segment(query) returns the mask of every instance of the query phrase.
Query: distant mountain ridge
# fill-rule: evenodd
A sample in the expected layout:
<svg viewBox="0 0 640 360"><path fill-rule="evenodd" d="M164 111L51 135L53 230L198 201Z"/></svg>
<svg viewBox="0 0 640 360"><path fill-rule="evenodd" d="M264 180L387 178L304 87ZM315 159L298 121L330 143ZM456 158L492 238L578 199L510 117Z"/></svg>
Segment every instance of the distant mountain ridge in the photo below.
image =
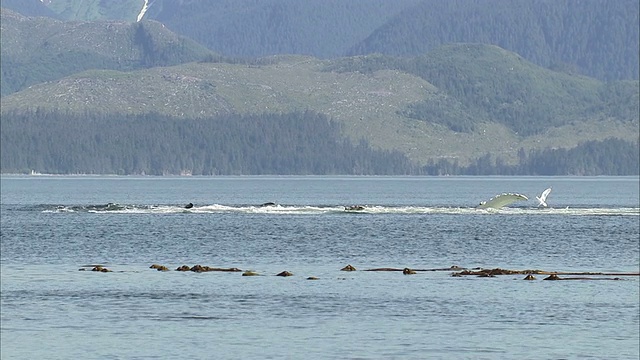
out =
<svg viewBox="0 0 640 360"><path fill-rule="evenodd" d="M557 164L543 173L604 174L609 170L618 174L633 173L637 155L611 155L637 148L640 129L640 82L636 80L604 81L581 75L570 67L543 68L516 53L495 45L476 42L442 44L416 56L373 54L322 59L314 56L281 55L250 59L221 56L190 39L173 33L165 24L153 20L133 21L61 21L46 17L27 17L2 7L1 108L3 134L21 133L20 121L30 119L25 141L42 141L47 119L59 120L57 132L73 134L74 128L65 129L65 116L80 124L85 115L90 124L103 121L111 128L122 122L122 129L133 143L138 142L130 131L131 122L142 125L134 135L155 134L155 124L208 140L198 129L198 121L215 122L221 117L231 122L241 119L246 124L275 117L283 121L279 126L303 117L307 121L335 121L339 135L332 125L326 136L345 136L356 146L345 145L342 150L370 156L361 165L375 158L387 163L399 153L411 162L398 158L400 173L481 174L511 173L528 174L542 162ZM30 144L15 144L16 139L3 136L4 157L16 164ZM172 3L176 13L198 7L206 18L206 2L186 0ZM276 8L273 19L292 16L287 8ZM569 153L574 163L571 167L554 159ZM308 126L299 126L301 139L313 138ZM237 2L229 1L227 12L237 14ZM184 129L174 123L185 120L195 128ZM591 156L601 148L608 154L604 159ZM153 154L155 143L145 138L148 153ZM270 1L254 3L261 12ZM55 159L51 159L46 171L55 170ZM154 171L164 173L161 163L156 163ZM374 166L353 166L371 172ZM175 161L171 171L182 172ZM73 164L65 164L65 171L73 171ZM258 166L262 174L274 170ZM337 158L335 153L315 158ZM611 160L620 162L609 167L605 166ZM526 163L530 170L515 168ZM293 21L282 26L290 31ZM73 149L58 148L61 154ZM313 168L332 168L323 164ZM282 131L281 126L267 131ZM411 8L411 0L402 5ZM118 0L123 7L128 0ZM190 150L184 149L186 159Z"/></svg>
<svg viewBox="0 0 640 360"><path fill-rule="evenodd" d="M123 71L159 66L165 66L204 59L208 56L214 56L212 52L192 40L172 33L163 25L154 21L146 21L142 23L134 23L122 21L101 21L97 22L77 21L67 22L44 17L27 17L7 9L3 8L0 14L0 20L2 24L1 65L2 96L34 84L57 79L85 70L94 69L111 69Z"/></svg>
<svg viewBox="0 0 640 360"><path fill-rule="evenodd" d="M359 59L321 60L309 57L278 57L253 65L218 62L203 62L125 72L95 70L79 73L59 80L33 86L17 93L1 98L2 112L33 110L72 112L78 114L86 112L144 114L152 112L176 117L203 118L232 114L286 113L309 110L331 117L342 124L343 132L355 141L364 139L376 148L401 151L416 163L425 164L432 158L455 158L463 165L486 153L498 154L508 161L516 161L518 149L571 148L586 140L601 140L611 137L634 141L638 136L637 101L637 82L630 87L620 86L612 104L602 95L607 85L596 80L551 72L523 60L514 54L493 46L459 44L426 58L417 58L408 65L405 60L389 58L377 70L366 71L367 57L359 67L348 70L344 62ZM518 68L489 72L495 79L485 87L486 68L474 62L465 65L467 51L478 52L495 64L521 63ZM448 52L460 52L463 62L452 62ZM623 102L619 99L627 99L629 110L616 115ZM443 78L428 82L430 71L442 74ZM446 78L457 79L457 83L441 82ZM449 69L437 65L443 61L450 64ZM428 68L420 71L420 65L429 64ZM414 74L402 69L415 68ZM468 95L464 89L473 90Z"/></svg>
<svg viewBox="0 0 640 360"><path fill-rule="evenodd" d="M44 1L36 0L0 0L0 6L4 9L8 9L21 14L22 15L32 17L48 17L60 20L64 19L51 9L45 5Z"/></svg>
<svg viewBox="0 0 640 360"><path fill-rule="evenodd" d="M617 1L599 0L580 1L568 0L425 0L403 11L350 50L347 55L378 53L400 56L419 55L444 44L459 42L493 44L516 53L538 65L554 69L583 74L602 80L639 79L640 3L636 0L621 0Z"/></svg>
<svg viewBox="0 0 640 360"><path fill-rule="evenodd" d="M639 69L640 37L638 33L640 6L638 0L595 0L585 1L563 0L352 0L260 0L153 0L144 18L158 20L177 33L191 38L222 56L251 58L280 54L303 54L323 59L376 53L395 56L419 56L441 45L452 43L479 43L496 45L519 54L530 61L544 67L585 75L607 81L640 78ZM143 0L82 1L78 0L52 0L46 8L60 17L70 20L116 19L134 21L143 5ZM24 0L21 5L14 0L4 0L11 9L33 13L37 0Z"/></svg>

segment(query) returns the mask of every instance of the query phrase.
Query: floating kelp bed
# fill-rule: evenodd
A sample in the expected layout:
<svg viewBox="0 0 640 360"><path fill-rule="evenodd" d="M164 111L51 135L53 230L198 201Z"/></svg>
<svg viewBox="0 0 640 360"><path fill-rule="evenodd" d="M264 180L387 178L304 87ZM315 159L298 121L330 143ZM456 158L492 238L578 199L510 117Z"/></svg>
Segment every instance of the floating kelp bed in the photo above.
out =
<svg viewBox="0 0 640 360"><path fill-rule="evenodd" d="M640 273L614 273L592 272L558 272L539 270L513 270L497 268L491 269L487 269L475 268L471 270L458 267L459 266L452 266L449 268L423 269L399 268L382 268L366 269L362 271L400 271L406 275L416 274L417 272L442 271L454 271L450 276L457 277L469 276L484 277L495 277L499 275L513 275L522 274L527 275L523 280L536 280L534 274L539 275L549 275L542 280L621 280L618 276L640 276ZM348 265L341 270L343 271L357 271L352 265ZM567 277L561 278L557 275L581 275L581 277ZM617 276L613 278L600 276Z"/></svg>
<svg viewBox="0 0 640 360"><path fill-rule="evenodd" d="M88 269L86 268L91 268L91 271L98 272L111 272L113 271L107 268L102 265L83 265L83 267L78 270L81 271L85 271Z"/></svg>
<svg viewBox="0 0 640 360"><path fill-rule="evenodd" d="M477 268L468 269L457 266L453 266L446 268L416 269L406 267L404 268L393 268L389 267L365 269L359 271L370 272L401 272L405 275L412 275L422 272L441 272L450 271L452 277L466 277L470 276L479 277L495 277L503 275L526 275L523 280L534 280L538 279L533 275L548 275L542 280L622 280L621 277L636 276L640 276L640 273L590 272L562 272L539 270L514 270L498 268L489 269ZM258 276L265 275L251 270L244 271L235 267L225 268L205 266L198 264L191 267L184 265L178 267L173 271L202 273L203 272L242 272L242 276ZM114 272L103 265L84 265L79 270L84 272L88 268L95 272ZM171 271L165 265L153 264L148 268L160 271ZM288 271L283 271L274 275L276 276L287 277L295 275ZM358 271L355 267L351 265L347 265L339 271ZM307 280L320 280L314 276L309 276Z"/></svg>
<svg viewBox="0 0 640 360"><path fill-rule="evenodd" d="M534 275L549 275L542 280L621 280L620 276L640 276L640 273L614 273L592 272L555 272L540 270L512 270L497 268L492 269L464 270L451 274L455 277L471 276L484 277L495 277L501 275L509 275L526 274L524 280L537 280ZM579 277L559 277L559 275L566 275L581 276ZM613 278L601 276L617 276Z"/></svg>

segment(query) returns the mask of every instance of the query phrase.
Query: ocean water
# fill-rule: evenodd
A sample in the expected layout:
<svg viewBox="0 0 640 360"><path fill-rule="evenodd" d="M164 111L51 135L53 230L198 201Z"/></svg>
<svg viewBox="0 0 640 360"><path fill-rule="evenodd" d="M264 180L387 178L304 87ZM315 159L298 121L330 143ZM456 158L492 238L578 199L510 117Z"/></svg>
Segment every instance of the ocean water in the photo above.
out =
<svg viewBox="0 0 640 360"><path fill-rule="evenodd" d="M615 274L640 272L640 182L638 177L194 177L2 176L0 215L0 355L2 359L387 359L638 359L640 355L640 277ZM491 277L455 276L449 267L611 273L569 281L544 281L540 274L535 281L523 281L524 274ZM476 210L477 204L505 191L530 197L498 210ZM240 268L242 272L174 272L178 266L198 264L222 268ZM535 196L551 185L548 208L538 208ZM363 271L377 268L416 269L416 274L406 276L400 271ZM171 271L163 272L148 268L153 264L166 265ZM344 211L349 205L364 205L363 211ZM89 271L98 263L112 272ZM349 272L339 270L349 264L358 270ZM274 276L283 270L294 274L288 277ZM260 276L241 276L246 269ZM564 278L585 276L559 275Z"/></svg>

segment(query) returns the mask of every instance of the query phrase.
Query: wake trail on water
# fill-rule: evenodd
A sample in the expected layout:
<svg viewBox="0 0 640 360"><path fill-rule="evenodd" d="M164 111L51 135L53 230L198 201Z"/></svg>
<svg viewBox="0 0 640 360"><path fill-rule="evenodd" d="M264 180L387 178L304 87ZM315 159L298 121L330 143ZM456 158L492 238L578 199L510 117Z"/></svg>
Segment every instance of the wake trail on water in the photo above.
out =
<svg viewBox="0 0 640 360"><path fill-rule="evenodd" d="M282 215L317 215L328 214L367 215L404 214L408 215L419 214L481 215L501 214L506 215L538 215L542 216L551 215L584 216L640 216L640 208L634 207L618 207L614 208L581 206L558 208L517 207L508 207L497 209L480 209L473 207L431 206L403 206L375 205L359 206L355 209L341 205L228 205L219 204L197 205L187 208L183 205L168 204L163 205L125 204L107 203L109 204L85 205L38 205L35 209L45 213L84 213L107 214L221 214L226 213L249 214Z"/></svg>

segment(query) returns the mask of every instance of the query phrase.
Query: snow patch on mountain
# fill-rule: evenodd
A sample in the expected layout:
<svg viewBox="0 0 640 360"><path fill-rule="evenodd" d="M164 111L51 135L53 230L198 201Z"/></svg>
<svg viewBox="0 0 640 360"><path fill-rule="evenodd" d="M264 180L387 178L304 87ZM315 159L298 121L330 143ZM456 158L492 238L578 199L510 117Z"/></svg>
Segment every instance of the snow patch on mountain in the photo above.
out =
<svg viewBox="0 0 640 360"><path fill-rule="evenodd" d="M144 4L140 12L137 17L137 22L140 22L142 19L144 15L148 9L149 5L149 0L144 0Z"/></svg>

